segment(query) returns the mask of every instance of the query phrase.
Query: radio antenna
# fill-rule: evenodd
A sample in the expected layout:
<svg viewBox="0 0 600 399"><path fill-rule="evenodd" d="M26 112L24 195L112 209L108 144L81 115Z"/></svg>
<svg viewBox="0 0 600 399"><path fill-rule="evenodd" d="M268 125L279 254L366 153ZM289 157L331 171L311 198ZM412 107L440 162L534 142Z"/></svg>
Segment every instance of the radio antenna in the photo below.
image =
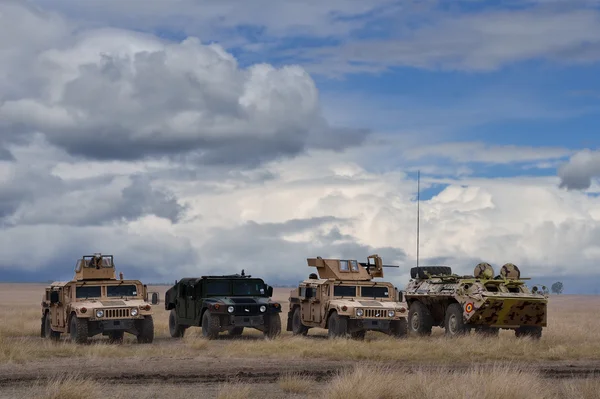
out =
<svg viewBox="0 0 600 399"><path fill-rule="evenodd" d="M417 229L416 246L417 244L416 253L416 262L417 272L418 274L419 262L419 258L420 240L419 242L420 234L420 171L419 169L417 176Z"/></svg>

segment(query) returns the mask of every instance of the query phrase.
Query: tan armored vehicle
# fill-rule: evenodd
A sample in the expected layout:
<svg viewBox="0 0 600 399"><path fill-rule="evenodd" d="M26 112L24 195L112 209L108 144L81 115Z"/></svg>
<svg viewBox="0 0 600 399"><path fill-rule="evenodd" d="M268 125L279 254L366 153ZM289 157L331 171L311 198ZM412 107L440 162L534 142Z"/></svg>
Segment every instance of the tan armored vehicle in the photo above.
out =
<svg viewBox="0 0 600 399"><path fill-rule="evenodd" d="M287 326L287 331L292 331L294 335L307 335L309 328L316 327L327 329L330 338L351 336L353 338L363 339L367 330L379 331L393 336L404 337L407 333L407 305L402 300L400 292L390 282L374 282L372 278L383 277L383 267L398 267L396 266L384 266L379 255L370 255L367 263L360 263L354 260L307 258L308 266L317 268L318 275L313 273L290 293Z"/></svg>
<svg viewBox="0 0 600 399"><path fill-rule="evenodd" d="M79 343L86 343L88 338L100 334L107 336L111 342L121 342L125 332L135 335L139 343L151 343L154 337L153 314L152 307L148 300L147 287L137 280L124 280L122 275L117 279L112 255L95 254L83 257L77 261L74 280L65 282L54 282L46 288L42 303L41 337L58 341L62 333L69 334L72 341ZM159 304L158 293L152 293L152 304Z"/></svg>
<svg viewBox="0 0 600 399"><path fill-rule="evenodd" d="M488 335L497 335L500 329L513 329L517 337L529 336L537 339L541 338L542 328L547 326L547 289L542 291L534 286L531 291L525 284L525 278L521 278L519 267L510 263L503 265L499 275L494 277L494 270L489 263L480 263L475 268L473 276L460 276L453 274L450 267L440 266L415 267L411 269L411 278L404 292L404 296L409 306L409 333L416 335L430 335L433 326L444 327L446 336L454 336L468 334L471 330Z"/></svg>

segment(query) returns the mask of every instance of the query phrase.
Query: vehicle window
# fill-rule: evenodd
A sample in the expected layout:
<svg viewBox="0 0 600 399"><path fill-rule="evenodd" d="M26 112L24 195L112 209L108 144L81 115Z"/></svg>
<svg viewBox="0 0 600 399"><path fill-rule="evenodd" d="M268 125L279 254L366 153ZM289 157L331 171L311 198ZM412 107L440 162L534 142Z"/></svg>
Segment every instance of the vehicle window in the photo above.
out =
<svg viewBox="0 0 600 399"><path fill-rule="evenodd" d="M340 271L349 271L348 262L349 261L344 260L340 260L339 263L340 267Z"/></svg>
<svg viewBox="0 0 600 399"><path fill-rule="evenodd" d="M350 260L351 270L354 272L358 272L358 264L356 260L352 260L351 262Z"/></svg>
<svg viewBox="0 0 600 399"><path fill-rule="evenodd" d="M361 296L364 297L389 297L389 291L388 287L367 287L363 286L362 288L361 286Z"/></svg>
<svg viewBox="0 0 600 399"><path fill-rule="evenodd" d="M334 286L334 296L356 296L356 286Z"/></svg>
<svg viewBox="0 0 600 399"><path fill-rule="evenodd" d="M231 286L230 281L207 281L207 295L231 295Z"/></svg>
<svg viewBox="0 0 600 399"><path fill-rule="evenodd" d="M257 296L264 295L264 284L260 281L233 281L233 295L237 295L242 296L246 295L249 296Z"/></svg>
<svg viewBox="0 0 600 399"><path fill-rule="evenodd" d="M110 297L133 296L137 296L137 289L136 285L122 285L118 286L107 286L107 296Z"/></svg>
<svg viewBox="0 0 600 399"><path fill-rule="evenodd" d="M76 298L90 298L101 297L101 287L99 286L84 286L80 287L76 287Z"/></svg>

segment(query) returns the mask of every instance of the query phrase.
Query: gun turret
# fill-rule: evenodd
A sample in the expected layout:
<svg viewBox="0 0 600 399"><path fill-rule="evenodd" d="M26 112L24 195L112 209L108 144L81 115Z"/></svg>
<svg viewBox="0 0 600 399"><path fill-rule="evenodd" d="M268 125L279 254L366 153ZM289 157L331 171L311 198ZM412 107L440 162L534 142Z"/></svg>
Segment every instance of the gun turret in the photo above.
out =
<svg viewBox="0 0 600 399"><path fill-rule="evenodd" d="M84 280L116 280L116 275L113 255L103 255L99 253L95 253L94 255L86 255L77 261L75 271L75 280L81 281Z"/></svg>
<svg viewBox="0 0 600 399"><path fill-rule="evenodd" d="M388 265L383 265L381 257L375 254L367 257L367 262L363 263L356 260L348 259L324 259L320 257L314 258L307 258L308 267L316 267L319 278L324 279L332 278L338 280L368 281L378 277L383 277L383 267L393 267L397 268L400 266Z"/></svg>

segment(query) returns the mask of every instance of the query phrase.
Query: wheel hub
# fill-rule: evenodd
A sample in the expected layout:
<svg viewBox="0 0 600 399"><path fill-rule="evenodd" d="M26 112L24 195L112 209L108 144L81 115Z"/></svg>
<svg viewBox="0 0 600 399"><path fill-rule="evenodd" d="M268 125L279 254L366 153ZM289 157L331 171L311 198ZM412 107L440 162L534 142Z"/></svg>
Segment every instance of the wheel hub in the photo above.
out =
<svg viewBox="0 0 600 399"><path fill-rule="evenodd" d="M414 331L418 330L420 322L419 317L417 313L414 313L411 320L411 326Z"/></svg>

